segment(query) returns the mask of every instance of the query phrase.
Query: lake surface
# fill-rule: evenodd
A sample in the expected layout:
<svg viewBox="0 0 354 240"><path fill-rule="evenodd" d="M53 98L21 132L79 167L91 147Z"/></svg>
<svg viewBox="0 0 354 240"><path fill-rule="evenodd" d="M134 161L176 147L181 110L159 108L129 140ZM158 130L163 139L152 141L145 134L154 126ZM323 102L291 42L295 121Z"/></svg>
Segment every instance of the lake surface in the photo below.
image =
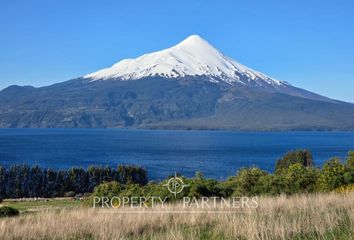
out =
<svg viewBox="0 0 354 240"><path fill-rule="evenodd" d="M30 165L38 164L43 167L60 168L69 168L73 166L106 165L114 167L119 164L128 164L146 167L150 179L161 179L178 172L188 176L193 176L196 171L202 171L205 176L217 179L223 179L234 174L241 167L257 166L268 171L272 171L276 160L290 150L306 148L312 151L316 165L320 165L326 160L334 156L345 158L349 150L354 150L354 132L252 132L206 131L126 130L110 129L0 129L0 165L8 166L20 163L26 163Z"/></svg>

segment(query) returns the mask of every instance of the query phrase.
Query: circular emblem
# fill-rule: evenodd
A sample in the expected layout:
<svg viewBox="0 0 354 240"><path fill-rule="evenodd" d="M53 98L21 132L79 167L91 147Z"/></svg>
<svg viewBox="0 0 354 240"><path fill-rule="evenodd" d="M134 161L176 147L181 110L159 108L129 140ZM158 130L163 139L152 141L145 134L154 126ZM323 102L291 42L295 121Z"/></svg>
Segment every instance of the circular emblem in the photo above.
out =
<svg viewBox="0 0 354 240"><path fill-rule="evenodd" d="M176 172L175 175L175 176L169 179L167 183L163 186L166 186L169 191L176 196L183 191L184 188L188 186L189 185L184 184L183 180L177 176Z"/></svg>

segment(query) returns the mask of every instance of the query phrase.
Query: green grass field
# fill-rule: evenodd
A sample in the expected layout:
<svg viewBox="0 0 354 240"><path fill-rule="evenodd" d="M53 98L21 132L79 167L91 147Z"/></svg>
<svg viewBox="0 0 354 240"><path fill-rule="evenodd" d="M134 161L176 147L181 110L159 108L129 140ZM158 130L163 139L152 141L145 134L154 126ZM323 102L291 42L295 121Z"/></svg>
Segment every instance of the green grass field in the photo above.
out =
<svg viewBox="0 0 354 240"><path fill-rule="evenodd" d="M19 210L22 213L30 212L34 212L49 209L69 209L84 205L82 201L76 201L70 198L51 198L53 199L49 199L46 201L42 200L32 201L20 201L6 200L1 203L0 206L7 206L12 207Z"/></svg>

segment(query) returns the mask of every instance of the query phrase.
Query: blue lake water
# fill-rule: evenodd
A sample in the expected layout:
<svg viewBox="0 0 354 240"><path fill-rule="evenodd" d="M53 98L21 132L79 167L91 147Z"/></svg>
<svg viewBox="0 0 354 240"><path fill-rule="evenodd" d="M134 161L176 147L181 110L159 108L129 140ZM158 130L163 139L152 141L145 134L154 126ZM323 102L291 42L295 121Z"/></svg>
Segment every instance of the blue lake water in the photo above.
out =
<svg viewBox="0 0 354 240"><path fill-rule="evenodd" d="M150 179L162 179L176 172L192 177L196 171L202 171L205 176L217 179L223 179L234 174L239 168L244 167L256 166L269 171L273 170L275 161L289 150L304 148L311 150L316 164L320 165L326 160L335 155L344 159L349 150L354 150L354 132L243 132L221 131L175 131L143 130L93 129L0 129L0 165L8 166L19 163L26 163L30 165L38 164L43 167L60 168L69 168L73 166L105 165L114 166L121 164L139 165L146 168Z"/></svg>

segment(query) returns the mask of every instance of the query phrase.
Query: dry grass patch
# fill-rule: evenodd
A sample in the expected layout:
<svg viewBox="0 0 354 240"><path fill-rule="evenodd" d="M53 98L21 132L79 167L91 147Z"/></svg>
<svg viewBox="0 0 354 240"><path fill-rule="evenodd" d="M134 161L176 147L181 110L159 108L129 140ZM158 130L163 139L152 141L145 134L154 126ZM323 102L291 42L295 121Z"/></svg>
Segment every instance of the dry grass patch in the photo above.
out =
<svg viewBox="0 0 354 240"><path fill-rule="evenodd" d="M124 239L263 239L271 240L280 239L354 239L354 193L346 194L332 194L304 195L288 197L280 196L275 198L263 197L258 199L259 205L258 209L250 209L233 213L140 213L118 213L105 210L85 208L59 210L45 210L41 212L23 215L19 217L0 219L0 239ZM170 210L179 210L174 206L170 206Z"/></svg>

